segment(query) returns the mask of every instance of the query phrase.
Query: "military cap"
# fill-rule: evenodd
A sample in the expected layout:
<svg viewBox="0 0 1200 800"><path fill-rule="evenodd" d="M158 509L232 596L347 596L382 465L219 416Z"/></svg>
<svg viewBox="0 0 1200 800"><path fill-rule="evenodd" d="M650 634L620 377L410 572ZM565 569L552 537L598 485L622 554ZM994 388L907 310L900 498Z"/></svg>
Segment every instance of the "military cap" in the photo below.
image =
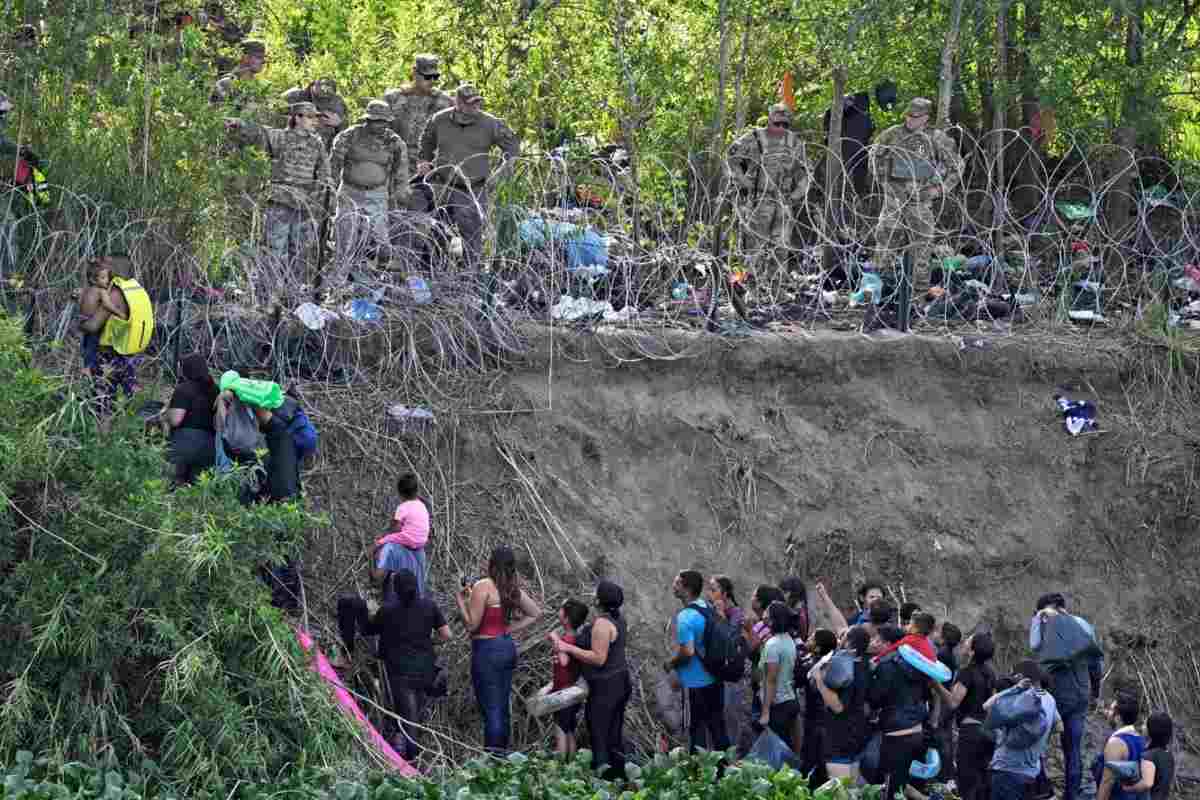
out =
<svg viewBox="0 0 1200 800"><path fill-rule="evenodd" d="M906 111L906 115L911 116L930 115L934 106L929 99L918 97L911 100Z"/></svg>
<svg viewBox="0 0 1200 800"><path fill-rule="evenodd" d="M439 72L440 60L437 55L424 53L415 55L415 71L423 75L428 74L435 74Z"/></svg>
<svg viewBox="0 0 1200 800"><path fill-rule="evenodd" d="M461 101L466 102L482 101L483 98L474 84L465 83L458 86L455 92L456 98Z"/></svg>
<svg viewBox="0 0 1200 800"><path fill-rule="evenodd" d="M317 107L311 102L304 101L291 104L289 110L289 115L311 115L315 116L319 114Z"/></svg>
<svg viewBox="0 0 1200 800"><path fill-rule="evenodd" d="M380 100L371 100L367 105L366 111L363 117L366 120L370 120L388 122L392 122L393 116L390 107L387 102Z"/></svg>
<svg viewBox="0 0 1200 800"><path fill-rule="evenodd" d="M257 39L244 39L240 45L242 50L245 55L252 55L265 57L267 48L265 42Z"/></svg>
<svg viewBox="0 0 1200 800"><path fill-rule="evenodd" d="M293 87L283 93L282 98L285 103L290 106L302 102L307 95L306 91L299 87Z"/></svg>
<svg viewBox="0 0 1200 800"><path fill-rule="evenodd" d="M783 117L790 120L792 118L793 114L792 110L785 104L781 103L771 105L768 111L768 117Z"/></svg>

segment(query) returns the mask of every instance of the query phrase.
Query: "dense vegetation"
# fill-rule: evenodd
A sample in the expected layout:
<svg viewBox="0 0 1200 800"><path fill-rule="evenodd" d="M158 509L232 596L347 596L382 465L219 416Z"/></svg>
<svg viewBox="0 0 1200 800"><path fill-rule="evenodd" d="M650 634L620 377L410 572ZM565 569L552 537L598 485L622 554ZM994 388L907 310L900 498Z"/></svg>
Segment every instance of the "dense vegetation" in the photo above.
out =
<svg viewBox="0 0 1200 800"><path fill-rule="evenodd" d="M681 750L659 755L642 767L629 766L627 781L612 782L598 778L589 768L591 753L583 749L571 761L514 754L503 760L478 758L442 780L404 781L377 774L367 779L339 778L330 770L308 769L295 771L283 779L264 783L243 783L229 788L217 782L187 795L195 800L290 798L296 800L440 800L501 797L528 800L654 800L749 800L879 800L879 787L850 790L835 782L813 791L799 774L787 768L777 772L758 763L743 763L718 774L719 753L688 756ZM157 764L145 762L140 770L125 773L73 764L58 766L22 751L0 785L2 800L56 800L69 797L84 800L167 800L178 795L161 784Z"/></svg>
<svg viewBox="0 0 1200 800"><path fill-rule="evenodd" d="M343 759L348 731L307 669L294 636L254 574L257 564L291 553L319 523L294 506L241 507L237 481L204 479L195 486L170 492L161 447L148 439L138 416L117 414L112 432L102 436L80 388L33 368L18 324L0 315L0 513L0 707L0 762L10 762L17 749L51 754L56 762L135 764L152 757L177 784L194 785L225 776L265 779L287 768Z"/></svg>
<svg viewBox="0 0 1200 800"><path fill-rule="evenodd" d="M1098 5L1074 0L872 1L866 4L781 0L686 2L607 0L434 0L424 3L246 0L226 9L244 31L269 44L269 65L254 83L266 106L277 106L283 89L327 75L336 77L355 117L367 100L407 80L412 53L426 49L444 55L443 85L469 79L483 87L489 109L509 119L529 147L550 147L575 134L622 141L637 155L642 189L679 200L681 176L716 169L705 152L723 149L736 132L761 118L785 73L793 75L801 127L820 139L820 116L829 104L834 79L848 91L867 91L885 78L897 82L901 101L915 95L936 96L948 28L962 28L949 53L946 88L954 88L951 117L978 138L999 122L1013 128L1029 124L1039 111L1054 110L1060 135L1044 145L1060 152L1083 134L1092 143L1109 141L1116 130L1129 131L1143 153L1173 157L1200 154L1194 90L1189 78L1197 44L1196 6L1184 0L1122 0ZM220 115L207 101L219 64L236 60L236 46L196 24L176 29L176 15L199 11L182 0L140 3L92 0L15 0L4 7L3 28L31 22L45 28L36 49L9 47L0 83L18 107L17 134L50 160L50 179L73 197L94 198L106 238L146 232L183 244L209 269L240 246L249 232L227 201L242 188L230 174L261 168L261 156L224 149ZM893 122L900 112L875 109L878 126Z"/></svg>

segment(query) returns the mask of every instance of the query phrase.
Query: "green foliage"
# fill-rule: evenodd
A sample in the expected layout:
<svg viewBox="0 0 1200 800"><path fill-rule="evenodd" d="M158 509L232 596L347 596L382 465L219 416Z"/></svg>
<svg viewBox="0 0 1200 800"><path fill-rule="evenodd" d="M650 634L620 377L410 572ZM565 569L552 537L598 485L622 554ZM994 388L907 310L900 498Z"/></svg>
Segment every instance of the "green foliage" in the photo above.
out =
<svg viewBox="0 0 1200 800"><path fill-rule="evenodd" d="M730 767L717 780L719 753L703 753L693 757L678 749L669 755L659 755L644 767L629 766L627 781L605 781L590 770L591 752L581 751L569 762L547 756L529 757L516 753L503 760L480 758L439 779L405 780L375 772L363 780L348 780L332 771L306 768L291 770L268 783L241 783L229 787L218 781L197 789L190 797L205 800L225 797L252 800L276 796L297 800L476 800L499 798L526 800L784 800L879 800L879 786L851 790L834 781L812 791L804 778L791 769L775 771L764 765L750 762ZM21 751L0 784L0 800L55 800L68 797L80 800L164 800L175 796L170 788L162 785L159 765L145 760L138 771L126 773L74 763L59 765L47 758L35 759L30 751Z"/></svg>
<svg viewBox="0 0 1200 800"><path fill-rule="evenodd" d="M16 321L0 316L0 475L0 686L0 761L9 761L18 749L51 752L60 760L103 762L151 756L183 787L222 777L265 777L296 761L346 758L347 729L318 680L305 668L306 659L255 574L257 565L295 554L304 533L320 523L294 505L241 507L235 481L208 477L189 488L170 491L161 446L150 442L137 415L118 414L109 432L103 434L74 387L32 368Z"/></svg>

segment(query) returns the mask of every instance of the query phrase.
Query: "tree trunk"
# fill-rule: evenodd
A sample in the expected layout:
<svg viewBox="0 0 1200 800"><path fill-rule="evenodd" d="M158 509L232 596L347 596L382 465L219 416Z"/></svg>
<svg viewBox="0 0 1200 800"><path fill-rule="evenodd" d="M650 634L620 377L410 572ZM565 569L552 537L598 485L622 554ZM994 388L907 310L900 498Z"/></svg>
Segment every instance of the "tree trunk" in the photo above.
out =
<svg viewBox="0 0 1200 800"><path fill-rule="evenodd" d="M710 142L710 152L708 161L709 179L709 187L708 198L713 198L719 193L723 170L723 145L726 105L726 90L728 81L730 28L728 8L730 0L719 0L718 20L719 34L719 60L712 130Z"/></svg>
<svg viewBox="0 0 1200 800"><path fill-rule="evenodd" d="M1137 90L1132 87L1126 89L1122 111L1122 125L1113 131L1113 143L1116 149L1109 167L1111 175L1117 177L1105 198L1105 223L1108 234L1114 240L1119 242L1126 236L1129 225L1137 174L1137 161L1134 153L1137 137L1137 127L1142 109L1142 102ZM1125 61L1128 67L1138 67L1143 61L1143 48L1144 0L1136 0L1127 20ZM1107 266L1111 269L1120 258L1119 252L1113 247L1108 253Z"/></svg>
<svg viewBox="0 0 1200 800"><path fill-rule="evenodd" d="M993 171L991 190L993 196L992 227L994 252L990 288L993 293L1003 293L1006 289L1006 277L1004 267L1003 232L1006 204L1005 192L1004 135L1006 126L1008 57L1008 17L1010 0L1001 0L996 19L995 41L996 63L994 76L997 84L993 105L993 115L990 148Z"/></svg>
<svg viewBox="0 0 1200 800"><path fill-rule="evenodd" d="M950 108L955 76L955 65L959 44L961 21L964 0L953 0L949 27L946 33L942 52L936 121L936 127L945 128L950 120Z"/></svg>
<svg viewBox="0 0 1200 800"><path fill-rule="evenodd" d="M747 108L748 104L743 94L744 79L746 75L752 23L752 16L747 12L744 24L738 67L734 79L734 96L735 118L734 130L741 131L746 125Z"/></svg>
<svg viewBox="0 0 1200 800"><path fill-rule="evenodd" d="M1040 39L1041 27L1041 0L1024 0L1023 40L1020 55L1020 77L1022 90L1020 143L1014 148L1015 167L1014 182L1016 189L1014 195L1014 204L1022 213L1031 211L1043 197L1037 167L1040 157L1040 149L1033 137L1031 126L1040 109L1040 91L1031 53Z"/></svg>
<svg viewBox="0 0 1200 800"><path fill-rule="evenodd" d="M832 100L830 108L825 165L825 197L826 203L825 214L827 222L827 243L822 252L823 268L829 270L833 265L833 248L832 241L836 234L839 219L845 216L841 211L843 189L842 136L844 105L848 75L848 68L844 65L836 65L832 71Z"/></svg>

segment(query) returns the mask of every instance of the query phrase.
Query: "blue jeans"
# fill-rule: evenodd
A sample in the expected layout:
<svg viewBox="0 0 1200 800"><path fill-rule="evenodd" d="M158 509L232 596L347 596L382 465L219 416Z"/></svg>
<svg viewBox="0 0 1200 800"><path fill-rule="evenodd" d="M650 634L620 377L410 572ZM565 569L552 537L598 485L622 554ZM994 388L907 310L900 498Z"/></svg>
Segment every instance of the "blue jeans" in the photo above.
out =
<svg viewBox="0 0 1200 800"><path fill-rule="evenodd" d="M509 745L511 721L510 700L512 681L517 659L517 650L512 638L507 635L491 639L474 639L472 645L471 680L484 725L484 744L486 748L499 751L506 750Z"/></svg>
<svg viewBox="0 0 1200 800"><path fill-rule="evenodd" d="M1079 798L1083 767L1082 743L1086 724L1087 712L1086 708L1063 717L1063 729L1060 736L1064 759L1064 789L1063 800L1075 800Z"/></svg>
<svg viewBox="0 0 1200 800"><path fill-rule="evenodd" d="M994 770L991 774L991 800L1024 800L1029 787L1031 787L1035 779L1017 773L1001 770Z"/></svg>

